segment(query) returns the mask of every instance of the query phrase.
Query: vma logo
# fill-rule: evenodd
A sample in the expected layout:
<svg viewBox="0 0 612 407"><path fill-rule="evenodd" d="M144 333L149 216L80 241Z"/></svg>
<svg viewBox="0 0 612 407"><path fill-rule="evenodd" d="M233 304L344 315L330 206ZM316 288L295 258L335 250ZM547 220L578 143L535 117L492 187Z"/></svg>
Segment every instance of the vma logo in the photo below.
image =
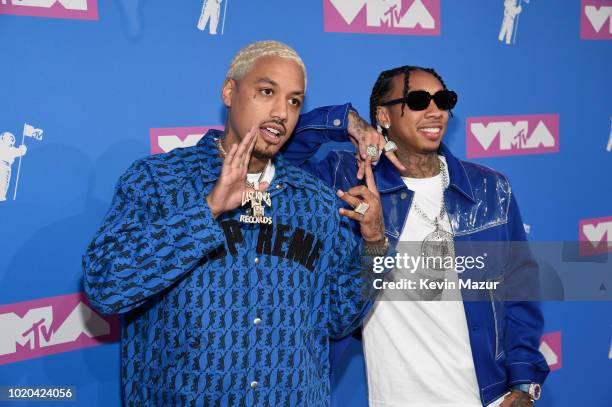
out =
<svg viewBox="0 0 612 407"><path fill-rule="evenodd" d="M543 354L550 369L552 371L560 369L562 366L562 356L561 335L561 331L544 334L542 337L540 346L539 351Z"/></svg>
<svg viewBox="0 0 612 407"><path fill-rule="evenodd" d="M155 154L169 152L176 148L181 148L195 146L209 129L225 130L223 126L210 126L208 127L186 127L164 128L150 128L150 136L151 154Z"/></svg>
<svg viewBox="0 0 612 407"><path fill-rule="evenodd" d="M608 252L612 252L612 216L604 217L580 220L579 226L580 255L589 256Z"/></svg>
<svg viewBox="0 0 612 407"><path fill-rule="evenodd" d="M380 34L415 35L440 35L440 0L323 0L324 12L324 31L329 32L342 32Z"/></svg>
<svg viewBox="0 0 612 407"><path fill-rule="evenodd" d="M104 317L93 311L83 293L77 293L63 296L41 299L25 302L0 306L0 365L79 349L117 341L119 337L119 320L116 316Z"/></svg>
<svg viewBox="0 0 612 407"><path fill-rule="evenodd" d="M97 0L0 0L0 14L6 14L58 18L74 19L89 20L98 20L98 15Z"/></svg>
<svg viewBox="0 0 612 407"><path fill-rule="evenodd" d="M468 118L466 125L466 145L468 158L489 157L547 153L554 153L559 151L559 114L548 114L546 115L500 116Z"/></svg>
<svg viewBox="0 0 612 407"><path fill-rule="evenodd" d="M591 39L608 40L612 39L612 0L581 0L581 20L580 39Z"/></svg>

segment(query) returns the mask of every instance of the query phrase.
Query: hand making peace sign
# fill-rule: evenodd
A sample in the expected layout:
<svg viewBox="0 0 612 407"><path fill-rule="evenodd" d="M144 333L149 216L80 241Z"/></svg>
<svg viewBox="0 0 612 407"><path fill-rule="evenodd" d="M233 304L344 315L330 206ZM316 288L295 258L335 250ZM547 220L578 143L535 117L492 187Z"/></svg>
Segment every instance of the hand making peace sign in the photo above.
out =
<svg viewBox="0 0 612 407"><path fill-rule="evenodd" d="M383 240L385 231L380 196L375 183L371 162L371 157L368 156L365 161L365 177L366 185L361 185L353 187L346 191L338 190L336 195L354 208L354 210L348 210L344 208L340 208L340 214L355 221L359 222L361 232L363 239L370 242Z"/></svg>

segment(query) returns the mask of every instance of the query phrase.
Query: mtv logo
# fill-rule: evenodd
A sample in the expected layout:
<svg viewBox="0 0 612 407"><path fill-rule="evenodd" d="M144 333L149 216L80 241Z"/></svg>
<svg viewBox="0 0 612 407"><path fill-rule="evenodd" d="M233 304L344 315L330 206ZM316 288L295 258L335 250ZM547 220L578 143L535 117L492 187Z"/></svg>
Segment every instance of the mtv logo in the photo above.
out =
<svg viewBox="0 0 612 407"><path fill-rule="evenodd" d="M163 128L150 128L150 134L151 154L155 154L168 152L176 148L181 148L195 146L209 129L225 130L223 126L210 126L206 127L202 126L200 127L185 127Z"/></svg>
<svg viewBox="0 0 612 407"><path fill-rule="evenodd" d="M440 35L440 0L323 0L324 20L324 32L340 32L378 34L413 35L428 35L435 36Z"/></svg>
<svg viewBox="0 0 612 407"><path fill-rule="evenodd" d="M115 316L102 316L92 309L83 293L72 294L0 306L0 365L103 344L117 341L119 337L119 319Z"/></svg>
<svg viewBox="0 0 612 407"><path fill-rule="evenodd" d="M540 345L539 350L544 356L549 367L552 371L560 369L562 366L562 354L561 337L561 333L562 332L558 331L545 334L542 336Z"/></svg>
<svg viewBox="0 0 612 407"><path fill-rule="evenodd" d="M585 256L590 256L608 252L612 252L612 216L608 217L604 217L580 220L579 226L580 255Z"/></svg>
<svg viewBox="0 0 612 407"><path fill-rule="evenodd" d="M581 0L581 19L580 38L583 39L608 40L612 39L612 0Z"/></svg>
<svg viewBox="0 0 612 407"><path fill-rule="evenodd" d="M0 14L6 14L28 16L72 19L89 20L98 20L98 13L97 0L0 0Z"/></svg>
<svg viewBox="0 0 612 407"><path fill-rule="evenodd" d="M498 116L468 118L466 124L466 145L468 158L505 156L550 153L559 152L559 114L547 114L545 115Z"/></svg>

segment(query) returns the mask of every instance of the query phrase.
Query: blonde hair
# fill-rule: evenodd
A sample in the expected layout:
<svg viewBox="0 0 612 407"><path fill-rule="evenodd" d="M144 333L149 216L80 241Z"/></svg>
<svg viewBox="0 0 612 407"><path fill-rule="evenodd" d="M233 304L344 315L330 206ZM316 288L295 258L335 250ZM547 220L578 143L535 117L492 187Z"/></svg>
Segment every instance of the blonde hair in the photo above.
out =
<svg viewBox="0 0 612 407"><path fill-rule="evenodd" d="M282 42L268 40L270 41L260 41L250 44L238 51L232 60L226 75L227 78L238 80L250 71L258 58L268 56L275 56L293 61L299 65L303 72L304 76L304 85L306 89L307 78L305 65L300 57L294 49Z"/></svg>

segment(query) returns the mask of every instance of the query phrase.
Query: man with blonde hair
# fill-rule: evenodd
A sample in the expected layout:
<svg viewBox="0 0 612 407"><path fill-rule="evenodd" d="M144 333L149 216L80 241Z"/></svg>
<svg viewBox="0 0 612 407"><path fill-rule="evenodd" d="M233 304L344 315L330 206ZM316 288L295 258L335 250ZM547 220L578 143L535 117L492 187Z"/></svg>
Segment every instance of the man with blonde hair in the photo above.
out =
<svg viewBox="0 0 612 407"><path fill-rule="evenodd" d="M372 305L373 292L363 289L371 275L367 266L362 274L361 259L385 254L387 249L379 197L370 167L366 173L367 185L336 192L321 181L276 154L294 130L304 98L306 76L304 64L294 50L278 42L266 41L249 45L234 56L220 94L228 110L225 132L212 130L195 146L140 159L120 178L110 210L84 256L84 286L91 303L103 313L123 313L122 342L122 378L124 402L129 405L210 405L317 406L330 404L328 339L342 337L358 327ZM347 217L357 220L363 239L354 238ZM336 195L356 209L340 208Z"/></svg>

